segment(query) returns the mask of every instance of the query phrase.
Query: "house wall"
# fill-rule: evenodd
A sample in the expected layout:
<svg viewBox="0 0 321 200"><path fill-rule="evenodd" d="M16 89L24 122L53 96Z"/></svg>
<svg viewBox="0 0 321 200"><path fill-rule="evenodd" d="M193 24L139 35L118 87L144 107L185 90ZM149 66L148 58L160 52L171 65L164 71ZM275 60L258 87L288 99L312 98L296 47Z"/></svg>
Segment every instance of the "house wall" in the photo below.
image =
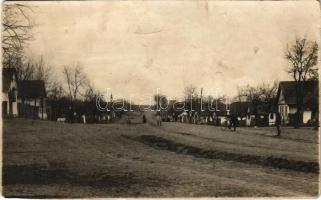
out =
<svg viewBox="0 0 321 200"><path fill-rule="evenodd" d="M245 125L247 126L251 126L251 117L249 114L247 117L246 115Z"/></svg>
<svg viewBox="0 0 321 200"><path fill-rule="evenodd" d="M290 109L288 105L280 104L282 105L278 105L278 112L280 113L281 119L281 123L283 124L287 124L289 123L289 119L288 115L290 111Z"/></svg>
<svg viewBox="0 0 321 200"><path fill-rule="evenodd" d="M311 121L312 117L312 111L304 110L302 114L302 120L303 124L307 124L310 119ZM289 106L289 114L295 114L297 112L297 108L294 106Z"/></svg>
<svg viewBox="0 0 321 200"><path fill-rule="evenodd" d="M308 123L308 121L312 119L312 111L304 111L303 114L303 122L304 124Z"/></svg>
<svg viewBox="0 0 321 200"><path fill-rule="evenodd" d="M44 98L44 103L43 107L44 109L42 113L42 108L41 99L39 98L35 99L31 99L29 98L24 100L24 104L25 106L36 107L37 112L36 114L39 119L47 119L48 117L46 110L46 102ZM20 99L18 99L18 103L22 104L22 100ZM24 113L24 115L29 116L30 116L30 113Z"/></svg>
<svg viewBox="0 0 321 200"><path fill-rule="evenodd" d="M4 114L4 116L7 115L9 115L9 101L8 94L3 92L2 93L2 102L6 102L6 108L2 108L2 112L7 112L2 114ZM4 106L4 104L1 105Z"/></svg>
<svg viewBox="0 0 321 200"><path fill-rule="evenodd" d="M6 108L7 112L6 115L10 116L10 105L12 109L12 115L13 117L17 117L18 115L18 109L17 100L17 96L15 97L16 101L10 103L9 94L7 93L2 92L2 102L7 102L7 110ZM11 80L9 92L10 91L14 90L12 89L17 89L17 84L15 80L15 79L14 77L12 82Z"/></svg>
<svg viewBox="0 0 321 200"><path fill-rule="evenodd" d="M7 93L2 92L2 101L9 101L9 98Z"/></svg>
<svg viewBox="0 0 321 200"><path fill-rule="evenodd" d="M1 107L2 105L1 110L2 116L5 117L9 115L9 101L8 94L3 92L2 93L2 102Z"/></svg>
<svg viewBox="0 0 321 200"><path fill-rule="evenodd" d="M289 114L295 114L297 110L298 109L294 106L290 105L279 105L279 109L278 110L281 116L282 123L284 124L288 124L290 123ZM303 118L303 124L305 124L309 122L312 118L312 111L307 111L306 109L303 113L302 120Z"/></svg>
<svg viewBox="0 0 321 200"><path fill-rule="evenodd" d="M12 102L12 114L14 117L18 116L18 112L17 99L17 93L16 91L15 100L16 101ZM12 89L18 90L16 77L14 76L13 75L13 79L10 85L10 90L14 90ZM9 105L10 107L10 104Z"/></svg>
<svg viewBox="0 0 321 200"><path fill-rule="evenodd" d="M222 116L218 116L219 122L220 125L224 125L227 120L226 121L226 117Z"/></svg>
<svg viewBox="0 0 321 200"><path fill-rule="evenodd" d="M39 98L35 99L37 100L33 99L26 99L24 100L24 104L27 105L39 107L42 107L41 103L41 99ZM22 103L22 100L20 99L17 101L20 103ZM45 105L44 106L45 108Z"/></svg>
<svg viewBox="0 0 321 200"><path fill-rule="evenodd" d="M15 117L19 116L18 115L18 109L17 102L12 102L12 115Z"/></svg>
<svg viewBox="0 0 321 200"><path fill-rule="evenodd" d="M39 107L38 115L39 119L47 119L46 107L45 106L42 114L42 109L43 108Z"/></svg>
<svg viewBox="0 0 321 200"><path fill-rule="evenodd" d="M289 106L289 113L291 114L295 114L297 110L298 109L294 106Z"/></svg>
<svg viewBox="0 0 321 200"><path fill-rule="evenodd" d="M276 119L276 113L269 113L268 119L269 121L269 126L271 126L275 125Z"/></svg>

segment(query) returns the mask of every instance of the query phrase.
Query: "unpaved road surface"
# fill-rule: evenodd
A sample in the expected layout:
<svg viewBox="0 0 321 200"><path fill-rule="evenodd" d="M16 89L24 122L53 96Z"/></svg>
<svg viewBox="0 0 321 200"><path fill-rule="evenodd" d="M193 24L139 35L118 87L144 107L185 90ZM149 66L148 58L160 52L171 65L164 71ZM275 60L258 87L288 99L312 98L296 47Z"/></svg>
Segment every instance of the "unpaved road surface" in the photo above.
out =
<svg viewBox="0 0 321 200"><path fill-rule="evenodd" d="M318 195L318 136L316 131L308 128L302 128L298 130L291 128L284 128L282 137L275 137L275 130L271 128L239 128L235 133L220 127L174 123L165 123L160 127L144 124L134 123L130 125L118 124L97 124L93 125L73 124L59 124L55 122L15 119L4 121L3 138L3 194L7 197L43 198L82 197L259 197L263 196L288 197L314 197Z"/></svg>

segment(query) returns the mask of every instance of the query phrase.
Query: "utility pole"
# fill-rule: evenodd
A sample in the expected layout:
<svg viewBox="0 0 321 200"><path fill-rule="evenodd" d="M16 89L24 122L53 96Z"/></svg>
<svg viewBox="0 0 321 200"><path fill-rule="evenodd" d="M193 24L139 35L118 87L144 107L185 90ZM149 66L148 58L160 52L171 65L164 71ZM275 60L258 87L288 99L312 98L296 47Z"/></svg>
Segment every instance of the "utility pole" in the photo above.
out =
<svg viewBox="0 0 321 200"><path fill-rule="evenodd" d="M44 98L42 98L41 101L42 113L41 112L42 118L43 121L44 109Z"/></svg>
<svg viewBox="0 0 321 200"><path fill-rule="evenodd" d="M203 88L201 88L201 92L200 103L200 111L203 111L202 106L202 100Z"/></svg>
<svg viewBox="0 0 321 200"><path fill-rule="evenodd" d="M230 115L230 101L229 97L227 97L225 103L226 101L226 111L227 113L225 114Z"/></svg>

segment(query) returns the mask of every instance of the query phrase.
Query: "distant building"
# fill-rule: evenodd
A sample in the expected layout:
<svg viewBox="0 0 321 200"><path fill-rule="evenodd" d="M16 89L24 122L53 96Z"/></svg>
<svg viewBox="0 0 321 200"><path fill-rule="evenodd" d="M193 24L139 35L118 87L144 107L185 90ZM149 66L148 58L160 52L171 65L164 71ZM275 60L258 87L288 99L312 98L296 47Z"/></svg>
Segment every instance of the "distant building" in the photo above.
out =
<svg viewBox="0 0 321 200"><path fill-rule="evenodd" d="M276 104L276 99L274 98L267 102L259 102L256 106L256 111L257 115L256 120L256 124L263 124L267 123L266 125L270 126L274 126L276 122L276 114L278 111Z"/></svg>
<svg viewBox="0 0 321 200"><path fill-rule="evenodd" d="M47 119L46 104L46 94L45 85L43 80L26 80L24 81L19 81L18 84L18 107L20 115L24 117L36 118L43 119Z"/></svg>
<svg viewBox="0 0 321 200"><path fill-rule="evenodd" d="M221 101L217 100L216 102L216 100L212 103L211 107L215 108L213 112L210 112L210 116L208 117L208 121L213 121L213 124L216 125L223 125L226 121L226 116L230 114L230 105L228 104L226 104Z"/></svg>
<svg viewBox="0 0 321 200"><path fill-rule="evenodd" d="M2 116L5 117L14 117L18 116L17 97L18 93L17 74L15 69L13 68L3 68L2 73Z"/></svg>
<svg viewBox="0 0 321 200"><path fill-rule="evenodd" d="M251 102L245 101L239 101L231 103L230 108L230 114L233 115L234 115L239 118L239 123L242 125L248 126L252 125L252 121L255 117L254 112L254 108Z"/></svg>
<svg viewBox="0 0 321 200"><path fill-rule="evenodd" d="M278 110L281 116L282 122L284 124L290 124L294 121L294 116L297 110L296 89L296 85L295 81L282 81L279 85L277 96ZM302 108L303 112L301 117L302 121L300 123L306 124L312 121L317 120L318 114L318 96L319 92L318 85L318 81L306 81L303 85L302 91L303 99L303 103Z"/></svg>
<svg viewBox="0 0 321 200"><path fill-rule="evenodd" d="M277 108L273 105L275 104L275 100L272 100L268 102L259 101L255 102L251 102L247 101L243 102L242 101L234 102L230 105L231 113L232 114L238 117L239 121L241 125L250 126L272 126L275 124Z"/></svg>

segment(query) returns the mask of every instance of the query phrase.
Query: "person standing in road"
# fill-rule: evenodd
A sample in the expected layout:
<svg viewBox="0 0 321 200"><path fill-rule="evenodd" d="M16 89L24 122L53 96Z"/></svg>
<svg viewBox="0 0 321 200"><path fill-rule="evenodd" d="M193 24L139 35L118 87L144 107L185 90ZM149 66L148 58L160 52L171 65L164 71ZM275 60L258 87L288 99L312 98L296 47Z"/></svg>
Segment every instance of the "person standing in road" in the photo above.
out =
<svg viewBox="0 0 321 200"><path fill-rule="evenodd" d="M277 131L277 136L280 136L281 134L281 117L280 113L276 113L276 119L275 124Z"/></svg>
<svg viewBox="0 0 321 200"><path fill-rule="evenodd" d="M81 116L82 120L82 123L85 124L86 124L86 116L84 112Z"/></svg>
<svg viewBox="0 0 321 200"><path fill-rule="evenodd" d="M231 126L233 126L233 130L236 131L236 128L238 120L236 116L233 114L231 117Z"/></svg>
<svg viewBox="0 0 321 200"><path fill-rule="evenodd" d="M156 114L156 116L157 126L161 126L162 124L162 120L161 115L158 111Z"/></svg>
<svg viewBox="0 0 321 200"><path fill-rule="evenodd" d="M143 113L142 120L143 124L146 123L147 120L146 119L145 113L144 115Z"/></svg>

